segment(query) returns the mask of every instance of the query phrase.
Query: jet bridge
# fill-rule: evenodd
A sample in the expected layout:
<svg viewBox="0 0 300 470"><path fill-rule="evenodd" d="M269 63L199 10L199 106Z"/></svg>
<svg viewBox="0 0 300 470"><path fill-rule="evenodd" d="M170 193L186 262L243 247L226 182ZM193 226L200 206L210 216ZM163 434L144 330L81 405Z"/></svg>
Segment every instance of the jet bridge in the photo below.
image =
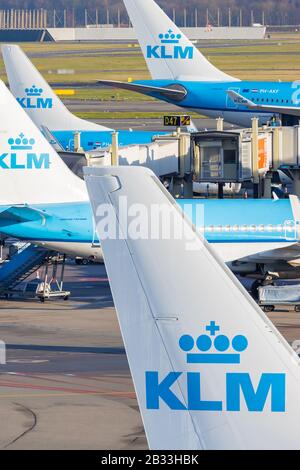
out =
<svg viewBox="0 0 300 470"><path fill-rule="evenodd" d="M284 127L273 125L258 128L258 120L254 118L252 129L239 129L232 131L223 131L223 130L199 132L191 134L191 149L194 172L194 181L201 183L218 183L222 186L226 183L253 183L254 197L271 197L271 182L274 177L274 173L281 169L293 182L292 193L300 196L300 126Z"/></svg>
<svg viewBox="0 0 300 470"><path fill-rule="evenodd" d="M70 169L78 176L83 178L83 166L100 167L113 165L128 166L143 166L149 168L166 183L175 197L192 197L193 193L192 172L192 163L190 151L190 134L181 132L179 129L171 134L154 137L152 143L123 146L118 146L118 133L114 132L112 138L112 146L106 147L84 152L59 152L60 156ZM79 135L78 147L80 150L80 137Z"/></svg>
<svg viewBox="0 0 300 470"><path fill-rule="evenodd" d="M254 117L252 128L223 131L218 118L217 130L191 133L183 133L178 130L172 134L154 137L151 143L141 145L118 146L118 132L113 133L112 145L106 148L101 148L84 153L80 152L60 152L61 157L78 176L82 177L82 166L95 166L126 165L143 166L150 168L156 175L162 179L175 197L192 197L195 188L204 184L219 186L219 196L222 197L224 186L234 183L235 185L248 184L253 188L254 197L272 198L272 186L278 170L282 170L292 182L292 192L300 196L300 126L286 127L278 126L279 122L271 120L269 126L258 128L258 120Z"/></svg>

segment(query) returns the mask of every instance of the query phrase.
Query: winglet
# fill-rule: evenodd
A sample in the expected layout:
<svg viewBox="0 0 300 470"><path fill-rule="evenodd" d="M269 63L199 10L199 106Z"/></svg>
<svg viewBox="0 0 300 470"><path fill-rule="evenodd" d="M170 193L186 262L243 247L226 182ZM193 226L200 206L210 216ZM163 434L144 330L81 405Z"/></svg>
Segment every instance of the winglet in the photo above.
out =
<svg viewBox="0 0 300 470"><path fill-rule="evenodd" d="M48 219L52 216L47 213L36 208L31 207L27 205L16 205L6 208L4 211L0 212L0 220L10 222L8 221L12 221L15 223L21 223L28 222L41 221L42 226L47 218Z"/></svg>

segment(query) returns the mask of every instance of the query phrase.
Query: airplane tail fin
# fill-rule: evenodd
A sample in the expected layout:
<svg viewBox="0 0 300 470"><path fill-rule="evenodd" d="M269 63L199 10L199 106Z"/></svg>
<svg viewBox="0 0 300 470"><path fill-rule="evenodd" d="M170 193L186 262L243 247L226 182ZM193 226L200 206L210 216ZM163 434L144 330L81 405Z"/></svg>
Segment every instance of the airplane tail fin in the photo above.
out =
<svg viewBox="0 0 300 470"><path fill-rule="evenodd" d="M107 131L111 129L86 121L75 116L70 112L54 92L46 81L18 45L2 45L2 53L11 92L30 117L39 128L46 127L51 131L60 130L67 130L82 131L86 130L95 131Z"/></svg>
<svg viewBox="0 0 300 470"><path fill-rule="evenodd" d="M124 0L125 5L131 21L135 30L143 53L153 80L162 79L200 81L235 81L238 80L224 73L211 64L153 0Z"/></svg>
<svg viewBox="0 0 300 470"><path fill-rule="evenodd" d="M85 168L85 177L99 235L115 304L149 445L153 449L300 449L298 432L300 415L300 365L299 358L202 236L198 234L163 186L150 170L138 167L113 167L109 168Z"/></svg>
<svg viewBox="0 0 300 470"><path fill-rule="evenodd" d="M2 81L0 81L0 106L2 110L0 118L0 204L5 205L72 202L86 201L88 198L85 183L72 173L29 117L17 102Z"/></svg>

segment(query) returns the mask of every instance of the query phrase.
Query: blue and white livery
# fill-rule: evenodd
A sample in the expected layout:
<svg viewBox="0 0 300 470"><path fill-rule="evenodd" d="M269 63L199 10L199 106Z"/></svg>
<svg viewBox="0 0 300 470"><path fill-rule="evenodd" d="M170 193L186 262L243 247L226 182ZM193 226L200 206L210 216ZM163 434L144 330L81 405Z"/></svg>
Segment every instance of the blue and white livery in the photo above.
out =
<svg viewBox="0 0 300 470"><path fill-rule="evenodd" d="M39 72L24 53L20 47L16 45L2 45L2 53L5 66L11 91L20 105L27 113L39 129L47 129L64 150L74 151L74 134L80 131L81 137L81 147L86 151L104 147L110 146L112 142L112 135L113 129L88 121L78 118L69 111ZM123 130L119 132L119 145L144 144L150 143L152 139L159 132L147 131L130 131Z"/></svg>
<svg viewBox="0 0 300 470"><path fill-rule="evenodd" d="M281 115L298 124L300 109L299 82L287 83L251 81L243 81L224 73L208 61L153 0L124 0L125 5L139 41L145 59L152 78L151 80L128 83L101 80L99 83L104 83L111 86L123 88L142 93L213 118L222 117L227 121L245 127L250 127L252 117L259 117L261 124L266 124L273 115Z"/></svg>
<svg viewBox="0 0 300 470"><path fill-rule="evenodd" d="M109 236L102 241L102 248L115 305L149 446L153 450L213 450L300 449L298 432L300 416L300 363L299 358L218 256L213 247L198 233L150 170L136 167L132 168L119 167L115 168L85 168L85 175L97 229L102 222L99 208L103 205L111 207L109 224L117 224L122 237L114 238ZM153 203L168 207L177 223L186 225L180 239L174 231L168 241L159 236L136 240L126 229L130 220L120 209L120 200L125 197L131 207L141 203L151 213Z"/></svg>
<svg viewBox="0 0 300 470"><path fill-rule="evenodd" d="M0 231L4 234L32 242L63 253L87 257L97 257L101 255L98 236L95 231L89 199L85 183L66 166L56 152L2 82L0 82L0 105L7 111L0 121ZM287 261L299 258L299 223L300 217L299 202L296 197L292 203L288 200L191 200L177 201L186 214L195 224L200 232L215 246L223 260L227 262L248 258L252 263Z"/></svg>

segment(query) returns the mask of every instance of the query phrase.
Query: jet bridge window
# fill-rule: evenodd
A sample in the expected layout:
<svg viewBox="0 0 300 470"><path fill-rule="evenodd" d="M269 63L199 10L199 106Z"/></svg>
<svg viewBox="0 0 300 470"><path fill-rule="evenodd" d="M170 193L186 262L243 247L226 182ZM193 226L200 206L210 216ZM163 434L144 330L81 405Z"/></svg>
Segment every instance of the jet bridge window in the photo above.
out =
<svg viewBox="0 0 300 470"><path fill-rule="evenodd" d="M235 149L224 149L224 165L229 164L235 164L236 162L236 153Z"/></svg>

